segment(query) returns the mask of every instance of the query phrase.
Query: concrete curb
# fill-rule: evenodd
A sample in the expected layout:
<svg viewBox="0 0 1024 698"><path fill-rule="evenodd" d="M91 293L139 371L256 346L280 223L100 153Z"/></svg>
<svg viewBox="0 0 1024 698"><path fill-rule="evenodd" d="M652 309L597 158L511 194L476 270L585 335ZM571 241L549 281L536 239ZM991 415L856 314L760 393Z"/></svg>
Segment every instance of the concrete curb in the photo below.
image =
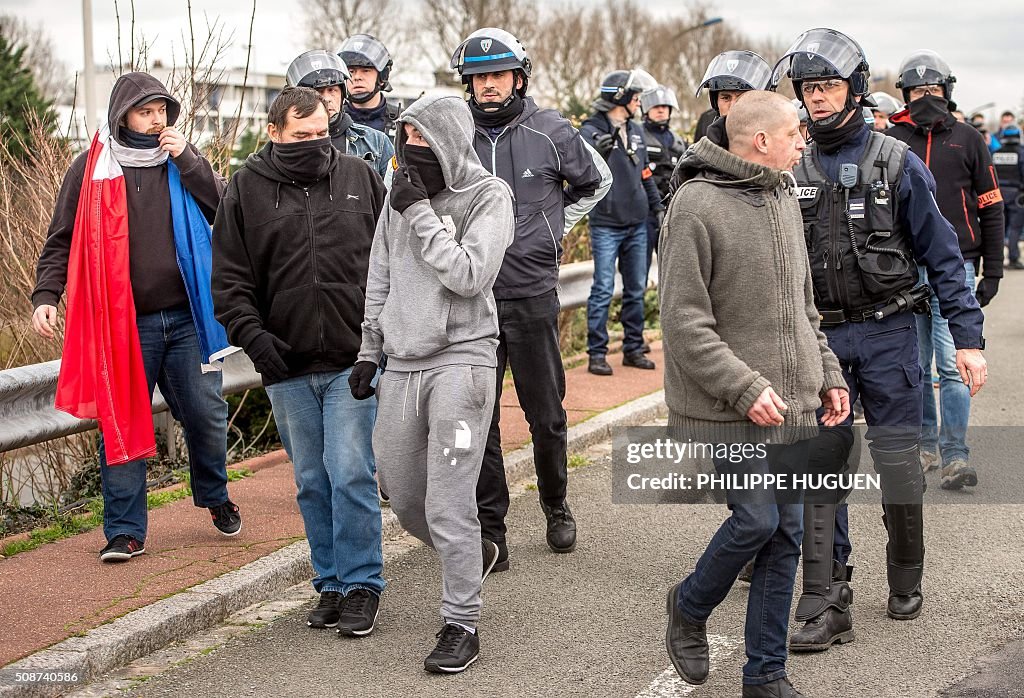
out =
<svg viewBox="0 0 1024 698"><path fill-rule="evenodd" d="M234 612L271 597L313 576L307 541L299 541L224 575L127 614L80 637L74 637L42 650L0 669L0 698L23 698L60 695L117 668L192 634L212 627ZM610 437L613 427L642 424L667 413L662 390L599 414L569 429L567 450L572 454ZM505 468L510 484L534 476L532 447L528 445L505 456ZM18 681L18 673L76 674L76 682L36 681ZM390 538L401 533L397 518L389 508L383 514L383 537Z"/></svg>

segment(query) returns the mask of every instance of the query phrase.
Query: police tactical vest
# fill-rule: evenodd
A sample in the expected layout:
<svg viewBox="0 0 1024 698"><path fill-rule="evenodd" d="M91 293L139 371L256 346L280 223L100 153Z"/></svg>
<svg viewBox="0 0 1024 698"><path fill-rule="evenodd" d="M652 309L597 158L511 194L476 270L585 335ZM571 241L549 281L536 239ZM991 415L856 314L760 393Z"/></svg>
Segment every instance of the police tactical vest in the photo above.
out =
<svg viewBox="0 0 1024 698"><path fill-rule="evenodd" d="M647 147L649 162L656 184L662 197L669 195L669 181L679 160L686 150L686 143L673 133L673 143L669 148L665 148L660 140L644 127L644 140Z"/></svg>
<svg viewBox="0 0 1024 698"><path fill-rule="evenodd" d="M999 186L1005 188L1020 190L1022 186L1019 164L1020 154L1020 147L1018 143L1004 145L991 156L996 170Z"/></svg>
<svg viewBox="0 0 1024 698"><path fill-rule="evenodd" d="M397 146L397 121L401 115L402 109L401 103L395 100L386 100L385 117L385 128L384 133L391 141L393 146Z"/></svg>
<svg viewBox="0 0 1024 698"><path fill-rule="evenodd" d="M808 146L794 171L798 186L797 194L801 207L817 308L829 310L861 311L886 302L896 294L913 287L919 278L909 232L902 229L897 213L898 187L909 146L901 141L877 132L872 132L863 156L857 165L856 180L833 182L824 175L813 143Z"/></svg>

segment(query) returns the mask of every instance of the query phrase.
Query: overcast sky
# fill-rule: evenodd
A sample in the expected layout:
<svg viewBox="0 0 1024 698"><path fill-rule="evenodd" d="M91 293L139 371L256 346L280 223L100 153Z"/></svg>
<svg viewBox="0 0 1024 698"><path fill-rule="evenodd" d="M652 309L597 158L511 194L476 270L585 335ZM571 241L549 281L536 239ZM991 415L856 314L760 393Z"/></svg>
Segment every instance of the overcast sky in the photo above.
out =
<svg viewBox="0 0 1024 698"><path fill-rule="evenodd" d="M823 25L846 32L861 43L874 72L896 71L903 56L917 47L937 50L951 65L957 78L954 98L964 110L995 101L996 107L986 113L993 119L1006 107L1019 113L1024 99L1024 3L1020 0L987 0L971 3L942 0L815 0L808 2L773 2L769 0L711 0L715 13L752 36L772 36L788 44L804 29ZM301 0L257 0L253 58L256 70L282 72L290 59L305 49ZM0 0L0 12L14 13L35 22L43 22L54 39L63 60L75 71L83 64L81 0ZM153 44L151 58L170 60L172 42L179 42L185 26L185 0L136 0L136 26ZM231 62L243 64L251 3L244 0L193 0L193 13L200 25L205 14L222 19L226 27L235 32L235 46L229 55ZM95 58L101 63L116 52L116 27L113 0L93 0ZM653 11L672 12L679 0L648 0L641 5ZM121 3L122 25L127 32L127 0ZM872 87L897 94L892 85ZM528 47L530 37L522 37ZM771 63L778 57L766 57Z"/></svg>

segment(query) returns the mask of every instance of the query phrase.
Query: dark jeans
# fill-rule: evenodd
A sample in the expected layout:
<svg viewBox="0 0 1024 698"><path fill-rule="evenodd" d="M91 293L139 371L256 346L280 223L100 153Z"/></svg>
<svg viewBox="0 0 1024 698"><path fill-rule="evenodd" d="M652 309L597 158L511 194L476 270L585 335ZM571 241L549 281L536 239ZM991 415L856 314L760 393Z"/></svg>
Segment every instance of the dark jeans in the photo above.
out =
<svg viewBox="0 0 1024 698"><path fill-rule="evenodd" d="M641 350L643 345L644 295L647 283L645 273L647 241L647 223L643 222L633 227L619 228L592 226L590 232L594 271L593 283L587 305L588 339L588 355L602 358L607 354L609 337L607 327L609 309L614 293L616 262L621 276L623 285L621 311L621 321L624 333L623 353L628 354Z"/></svg>
<svg viewBox="0 0 1024 698"><path fill-rule="evenodd" d="M649 216L647 220L647 239L646 262L646 271L645 280L649 278L653 255L657 250L660 234L660 228L658 224L658 216Z"/></svg>
<svg viewBox="0 0 1024 698"><path fill-rule="evenodd" d="M549 506L559 506L566 497L567 475L567 423L562 403L565 393L565 377L559 347L558 321L559 303L555 289L533 298L496 301L499 326L499 345L497 350L496 395L477 491L478 514L483 538L503 543L506 536L505 518L509 505L509 494L503 462L499 424L502 387L506 365L510 366L520 406L524 411L532 437L539 495L542 502Z"/></svg>
<svg viewBox="0 0 1024 698"><path fill-rule="evenodd" d="M873 447L888 451L904 450L919 443L923 411L923 403L916 320L913 314L905 312L876 322L850 323L822 328L830 347L839 360L849 389L850 404L860 397L868 426L866 437ZM843 504L837 510L833 557L845 565L853 549L850 540L847 505ZM852 424L852 413L846 424Z"/></svg>
<svg viewBox="0 0 1024 698"><path fill-rule="evenodd" d="M731 514L717 531L691 573L680 586L678 608L688 620L703 623L726 597L746 563L753 558L754 568L748 599L744 633L747 659L743 669L743 683L750 685L766 684L786 676L787 630L803 533L803 506L800 502L779 504L772 490L748 490L737 497L730 491L727 496ZM718 472L763 473L794 469L807 460L807 441L802 441L790 446L767 446L767 458L754 457L736 465L714 459Z"/></svg>
<svg viewBox="0 0 1024 698"><path fill-rule="evenodd" d="M195 506L208 508L227 502L226 448L228 407L221 395L222 375L220 371L201 372L203 360L190 309L181 308L137 316L137 324L150 397L155 385L159 386L174 418L182 425L189 456L190 482ZM104 505L104 533L108 541L121 534L127 534L141 541L145 541L147 530L146 461L142 459L115 466L107 466L101 433L99 449Z"/></svg>

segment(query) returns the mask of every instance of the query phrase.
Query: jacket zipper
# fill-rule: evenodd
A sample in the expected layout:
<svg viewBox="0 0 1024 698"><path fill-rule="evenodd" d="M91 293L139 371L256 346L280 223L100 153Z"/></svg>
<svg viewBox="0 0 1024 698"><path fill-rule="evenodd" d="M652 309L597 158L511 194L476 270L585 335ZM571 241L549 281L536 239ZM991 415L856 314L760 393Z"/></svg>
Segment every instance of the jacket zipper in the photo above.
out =
<svg viewBox="0 0 1024 698"><path fill-rule="evenodd" d="M319 348L322 353L325 349L325 342L323 324L323 316L320 308L319 289L319 281L316 262L315 239L315 233L313 223L313 217L309 197L308 188L302 188L305 195L307 220L309 233L311 267L314 285L314 305L315 317L317 318L319 342Z"/></svg>
<svg viewBox="0 0 1024 698"><path fill-rule="evenodd" d="M544 220L549 231L549 234L553 244L554 264L554 268L557 270L559 266L558 261L558 244L555 239L551 225L545 212L542 209L541 213Z"/></svg>
<svg viewBox="0 0 1024 698"><path fill-rule="evenodd" d="M491 139L492 149L492 165L491 174L497 177L496 166L496 149L498 140L500 140L501 136L510 128L507 125L492 141ZM513 172L513 182L515 177L515 172Z"/></svg>
<svg viewBox="0 0 1024 698"><path fill-rule="evenodd" d="M925 163L930 170L930 158L932 139L932 133L929 129L927 136L926 155Z"/></svg>
<svg viewBox="0 0 1024 698"><path fill-rule="evenodd" d="M837 229L839 224L838 209L839 198L838 193L838 184L833 183L832 190L832 204L830 213L829 232L829 247L833 264L831 272L827 274L827 279L834 288L835 299L843 309L849 309L849 304L843 292L843 285L839 272L841 268ZM828 261L828 256L826 256L826 268Z"/></svg>

